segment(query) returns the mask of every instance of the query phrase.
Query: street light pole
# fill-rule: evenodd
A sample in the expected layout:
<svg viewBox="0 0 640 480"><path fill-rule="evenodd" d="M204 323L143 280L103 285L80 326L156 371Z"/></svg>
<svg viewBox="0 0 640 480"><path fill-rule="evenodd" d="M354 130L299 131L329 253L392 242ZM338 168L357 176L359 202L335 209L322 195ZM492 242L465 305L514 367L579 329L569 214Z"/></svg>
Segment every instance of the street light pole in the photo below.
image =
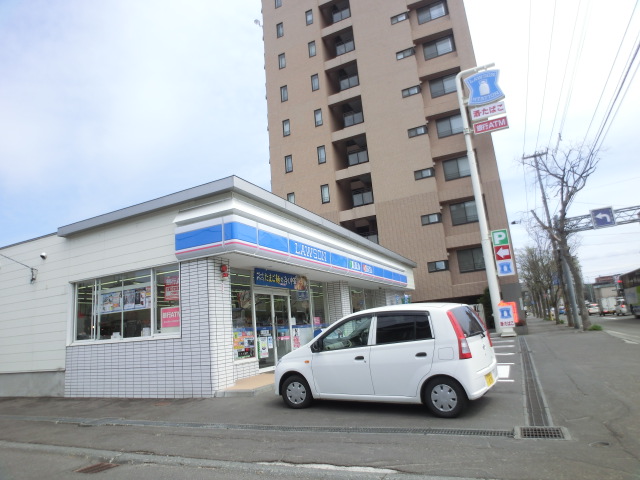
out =
<svg viewBox="0 0 640 480"><path fill-rule="evenodd" d="M476 159L471 136L472 135L466 110L462 78L493 67L493 63L469 69L459 72L456 76L456 85L460 111L462 119L464 136L466 145L472 185L478 216L481 239L481 243L488 285L494 317L496 332L502 336L516 336L512 328L507 331L500 326L500 320L497 316L499 311L499 303L501 299L500 291L495 264L486 211L484 204Z"/></svg>

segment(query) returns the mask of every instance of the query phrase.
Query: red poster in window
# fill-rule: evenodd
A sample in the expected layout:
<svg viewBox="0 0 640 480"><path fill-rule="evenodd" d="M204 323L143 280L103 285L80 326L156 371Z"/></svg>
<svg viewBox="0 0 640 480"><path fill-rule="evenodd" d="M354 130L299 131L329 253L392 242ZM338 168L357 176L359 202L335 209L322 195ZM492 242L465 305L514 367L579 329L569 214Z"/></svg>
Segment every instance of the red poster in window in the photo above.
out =
<svg viewBox="0 0 640 480"><path fill-rule="evenodd" d="M180 327L180 307L169 307L161 309L161 329L175 327Z"/></svg>
<svg viewBox="0 0 640 480"><path fill-rule="evenodd" d="M170 301L179 301L179 275L173 276L167 276L165 280L165 300Z"/></svg>

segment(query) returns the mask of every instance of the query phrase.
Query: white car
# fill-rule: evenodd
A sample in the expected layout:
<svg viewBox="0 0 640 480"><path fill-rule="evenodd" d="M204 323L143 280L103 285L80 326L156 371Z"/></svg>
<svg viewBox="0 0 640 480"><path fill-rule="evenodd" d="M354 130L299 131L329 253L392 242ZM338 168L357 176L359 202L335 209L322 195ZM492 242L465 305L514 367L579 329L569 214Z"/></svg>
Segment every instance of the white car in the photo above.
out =
<svg viewBox="0 0 640 480"><path fill-rule="evenodd" d="M598 304L596 303L592 303L587 306L588 311L588 314L591 315L595 315L599 314L600 310Z"/></svg>
<svg viewBox="0 0 640 480"><path fill-rule="evenodd" d="M497 361L488 331L479 316L468 305L445 303L418 303L383 307L357 312L338 321L307 344L282 357L275 370L275 390L289 408L306 408L316 399L425 404L434 415L441 417L456 417L463 411L468 402L484 395L497 381Z"/></svg>

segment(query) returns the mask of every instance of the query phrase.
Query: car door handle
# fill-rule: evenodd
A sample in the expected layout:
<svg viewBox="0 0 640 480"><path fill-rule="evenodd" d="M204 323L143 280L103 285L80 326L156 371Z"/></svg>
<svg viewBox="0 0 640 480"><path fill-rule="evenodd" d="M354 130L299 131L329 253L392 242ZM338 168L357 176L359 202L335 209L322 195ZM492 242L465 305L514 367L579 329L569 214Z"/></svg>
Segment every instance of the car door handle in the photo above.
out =
<svg viewBox="0 0 640 480"><path fill-rule="evenodd" d="M356 355L355 360L364 360L364 356L357 356Z"/></svg>
<svg viewBox="0 0 640 480"><path fill-rule="evenodd" d="M426 357L427 355L427 353L425 352L419 352L414 356L419 357Z"/></svg>

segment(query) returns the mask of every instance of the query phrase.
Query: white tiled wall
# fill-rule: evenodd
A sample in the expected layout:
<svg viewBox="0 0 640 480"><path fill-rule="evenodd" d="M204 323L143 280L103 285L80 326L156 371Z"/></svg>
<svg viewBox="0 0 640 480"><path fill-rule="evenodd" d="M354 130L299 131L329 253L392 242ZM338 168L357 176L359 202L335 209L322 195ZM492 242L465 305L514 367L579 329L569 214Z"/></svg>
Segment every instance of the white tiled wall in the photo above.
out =
<svg viewBox="0 0 640 480"><path fill-rule="evenodd" d="M230 284L228 278L222 280L220 270L221 260L200 259L181 263L181 307L182 335L180 339L160 339L85 345L67 347L66 360L65 397L183 398L190 397L211 397L218 390L234 384L236 375L233 366Z"/></svg>

